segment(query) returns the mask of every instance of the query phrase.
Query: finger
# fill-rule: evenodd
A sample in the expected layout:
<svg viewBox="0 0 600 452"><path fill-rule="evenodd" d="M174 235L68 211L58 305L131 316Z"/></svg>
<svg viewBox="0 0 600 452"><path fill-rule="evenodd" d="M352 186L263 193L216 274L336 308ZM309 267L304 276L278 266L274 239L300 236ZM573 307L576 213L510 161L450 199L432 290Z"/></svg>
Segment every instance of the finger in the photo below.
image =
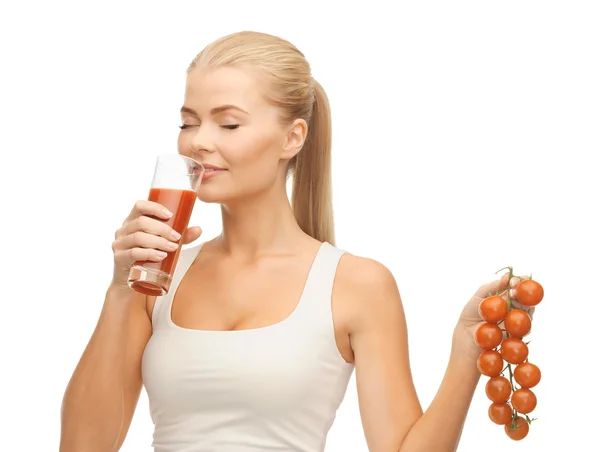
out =
<svg viewBox="0 0 600 452"><path fill-rule="evenodd" d="M521 281L527 279L529 279L528 275L516 276L515 274L510 280L510 287L512 288L516 288Z"/></svg>
<svg viewBox="0 0 600 452"><path fill-rule="evenodd" d="M172 252L178 249L178 243L166 239L166 238L140 231L125 236L118 240L116 248L124 250L136 248L144 248L157 250L161 250L167 252Z"/></svg>
<svg viewBox="0 0 600 452"><path fill-rule="evenodd" d="M175 230L165 223L159 220L145 216L139 216L121 228L117 233L118 238L130 235L140 231L143 232L163 237L169 240L179 240L180 236Z"/></svg>
<svg viewBox="0 0 600 452"><path fill-rule="evenodd" d="M182 243L184 244L188 244L195 241L196 240L200 237L202 233L202 229L198 226L194 226L189 228L184 232L182 239Z"/></svg>
<svg viewBox="0 0 600 452"><path fill-rule="evenodd" d="M525 275L522 276L513 276L510 280L510 285L511 289L509 291L509 296L514 299L516 296L516 288L522 280L529 279L529 276Z"/></svg>
<svg viewBox="0 0 600 452"><path fill-rule="evenodd" d="M135 262L144 261L159 262L166 258L167 253L159 250L144 248L131 248L133 249L120 250L115 253L115 261L120 263L126 262L128 266Z"/></svg>
<svg viewBox="0 0 600 452"><path fill-rule="evenodd" d="M127 223L142 215L151 216L159 218L166 220L172 217L172 213L162 205L158 203L152 201L144 200L138 200L132 209L130 214L124 222Z"/></svg>

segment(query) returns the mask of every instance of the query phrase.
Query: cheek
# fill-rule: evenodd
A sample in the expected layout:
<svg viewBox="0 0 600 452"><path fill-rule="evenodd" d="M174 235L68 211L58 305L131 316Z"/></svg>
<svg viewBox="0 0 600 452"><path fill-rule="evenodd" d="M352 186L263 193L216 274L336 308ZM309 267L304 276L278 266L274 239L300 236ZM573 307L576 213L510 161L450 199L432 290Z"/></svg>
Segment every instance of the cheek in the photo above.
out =
<svg viewBox="0 0 600 452"><path fill-rule="evenodd" d="M191 135L184 133L179 133L177 141L177 147L179 154L186 156L191 157Z"/></svg>
<svg viewBox="0 0 600 452"><path fill-rule="evenodd" d="M277 167L278 163L278 140L273 135L253 133L240 133L228 140L227 147L223 149L223 156L232 167L232 169L240 172L249 169L267 171L271 170Z"/></svg>

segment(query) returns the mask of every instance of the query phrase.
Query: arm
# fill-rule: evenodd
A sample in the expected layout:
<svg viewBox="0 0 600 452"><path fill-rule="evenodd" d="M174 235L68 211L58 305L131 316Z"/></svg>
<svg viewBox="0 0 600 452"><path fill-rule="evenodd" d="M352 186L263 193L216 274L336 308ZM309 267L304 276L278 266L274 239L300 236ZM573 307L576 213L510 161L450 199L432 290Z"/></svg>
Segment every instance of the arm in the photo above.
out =
<svg viewBox="0 0 600 452"><path fill-rule="evenodd" d="M424 414L409 431L398 452L411 452L435 450L442 452L453 452L457 450L463 427L472 399L480 377L475 360L464 359L453 349L450 355L450 360L440 387L433 401Z"/></svg>
<svg viewBox="0 0 600 452"><path fill-rule="evenodd" d="M372 452L435 452L456 451L462 429L479 377L475 362L470 358L465 358L453 348L446 373L436 396L427 410L423 413L415 389L410 369L407 328L402 302L395 279L388 269L378 262L353 256L346 262L347 274L354 275L353 283L347 277L349 304L351 311L349 328L351 345L355 358L356 378L361 416L368 446Z"/></svg>
<svg viewBox="0 0 600 452"><path fill-rule="evenodd" d="M151 334L151 323L146 308L146 297L131 290L117 287L111 285L107 292L102 311L95 330L71 378L64 395L61 416L60 452L110 452L119 450L128 431L142 387L141 362L144 349Z"/></svg>

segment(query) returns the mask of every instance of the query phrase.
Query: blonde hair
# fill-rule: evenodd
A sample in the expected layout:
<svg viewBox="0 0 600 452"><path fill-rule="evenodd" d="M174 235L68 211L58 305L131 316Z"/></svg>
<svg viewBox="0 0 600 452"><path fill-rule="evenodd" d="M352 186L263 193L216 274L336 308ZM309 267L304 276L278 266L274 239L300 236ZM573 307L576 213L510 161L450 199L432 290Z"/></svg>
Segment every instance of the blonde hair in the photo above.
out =
<svg viewBox="0 0 600 452"><path fill-rule="evenodd" d="M304 55L291 43L281 38L264 33L245 31L228 35L211 43L195 57L188 69L188 73L196 67L214 67L231 66L258 70L259 75L268 83L267 101L282 110L282 120L287 123L299 118L304 119L308 125L307 137L302 149L289 163L287 176L293 176L292 207L296 220L303 231L319 241L335 244L332 198L331 167L331 157L332 139L330 105L324 89L312 76L310 67Z"/></svg>

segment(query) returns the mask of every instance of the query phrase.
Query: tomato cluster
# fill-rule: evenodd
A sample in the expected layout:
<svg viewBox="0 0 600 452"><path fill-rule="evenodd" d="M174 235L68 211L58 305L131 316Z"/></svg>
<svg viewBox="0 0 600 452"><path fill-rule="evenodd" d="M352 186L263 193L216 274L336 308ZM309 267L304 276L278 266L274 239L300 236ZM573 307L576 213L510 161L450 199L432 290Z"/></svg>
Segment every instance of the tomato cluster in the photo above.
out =
<svg viewBox="0 0 600 452"><path fill-rule="evenodd" d="M479 313L484 321L475 332L475 341L482 350L477 362L478 371L489 378L484 390L491 403L487 413L492 422L503 426L508 437L514 440L521 440L527 436L532 419L528 416L535 408L537 404L536 394L530 389L540 383L541 375L539 367L529 361L529 346L523 339L530 332L532 324L529 310L541 302L544 296L544 289L539 283L531 279L522 279L515 288L515 297L524 309L517 308L513 305L509 294L506 301L501 295L491 295L480 302ZM514 278L510 267L509 279ZM508 370L508 379L504 374Z"/></svg>

